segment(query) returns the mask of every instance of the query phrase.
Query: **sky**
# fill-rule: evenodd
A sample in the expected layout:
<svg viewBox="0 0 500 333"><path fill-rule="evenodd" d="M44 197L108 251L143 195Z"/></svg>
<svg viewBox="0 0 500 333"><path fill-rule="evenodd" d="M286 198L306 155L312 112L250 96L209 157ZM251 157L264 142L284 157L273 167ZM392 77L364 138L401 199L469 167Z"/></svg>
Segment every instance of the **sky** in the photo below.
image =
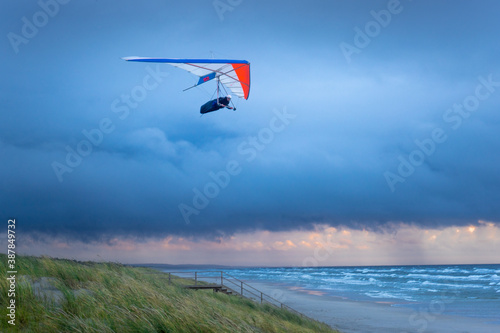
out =
<svg viewBox="0 0 500 333"><path fill-rule="evenodd" d="M19 252L24 254L133 263L260 265L370 265L464 263L500 263L500 55L498 1L425 1L421 0L347 1L272 1L225 0L205 1L94 1L48 0L18 2L9 0L0 4L1 59L0 100L0 212L4 221L15 219ZM236 100L237 111L222 110L199 117L199 107L215 95L213 82L182 92L198 81L192 74L166 64L126 62L120 58L128 56L239 59L251 62L251 87L249 100ZM7 227L0 231L1 251L6 252Z"/></svg>

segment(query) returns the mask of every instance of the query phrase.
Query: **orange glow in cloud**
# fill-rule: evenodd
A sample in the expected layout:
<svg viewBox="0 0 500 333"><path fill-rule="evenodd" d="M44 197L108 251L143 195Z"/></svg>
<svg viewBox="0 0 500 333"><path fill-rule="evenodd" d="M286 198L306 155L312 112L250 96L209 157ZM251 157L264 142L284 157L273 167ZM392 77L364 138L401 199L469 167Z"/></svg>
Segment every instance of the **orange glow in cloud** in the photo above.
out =
<svg viewBox="0 0 500 333"><path fill-rule="evenodd" d="M38 242L34 239L27 239L21 254L45 255L83 260L102 260L132 263L206 264L288 266L315 265L329 266L342 265L380 265L421 264L500 263L500 224L489 222L479 221L477 225L436 229L423 229L412 225L398 224L376 231L359 230L318 225L311 231L284 231L280 232L256 231L249 233L240 233L212 240L195 239L172 236L154 240L114 239L106 243L63 242L54 238L51 242Z"/></svg>
<svg viewBox="0 0 500 333"><path fill-rule="evenodd" d="M55 243L54 241L54 247L62 249L66 249L70 248L70 245L66 242L60 242L56 241Z"/></svg>
<svg viewBox="0 0 500 333"><path fill-rule="evenodd" d="M178 238L177 240L173 241L174 237L170 236L166 238L163 241L159 242L159 246L164 249L169 250L183 250L185 251L190 250L190 245L185 242L183 238Z"/></svg>

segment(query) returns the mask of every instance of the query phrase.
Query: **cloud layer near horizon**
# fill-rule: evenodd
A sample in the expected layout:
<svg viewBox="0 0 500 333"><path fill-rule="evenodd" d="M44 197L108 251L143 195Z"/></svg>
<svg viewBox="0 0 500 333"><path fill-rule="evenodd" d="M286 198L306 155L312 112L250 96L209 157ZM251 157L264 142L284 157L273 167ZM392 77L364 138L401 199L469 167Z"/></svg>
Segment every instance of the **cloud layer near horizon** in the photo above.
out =
<svg viewBox="0 0 500 333"><path fill-rule="evenodd" d="M500 230L498 226L489 222L480 221L477 226L454 227L422 229L416 226L402 224L387 226L376 232L346 228L336 228L325 225L316 225L311 231L283 231L279 232L259 231L248 233L236 233L230 237L213 240L203 240L193 237L168 236L161 238L145 240L130 235L126 238L116 237L104 242L96 241L84 242L64 237L25 235L19 239L19 253L26 255L47 255L55 257L64 257L78 260L117 261L128 264L147 263L172 264L211 264L235 266L300 266L304 267L327 266L339 266L447 264L485 264L498 262ZM7 241L0 241L1 245Z"/></svg>

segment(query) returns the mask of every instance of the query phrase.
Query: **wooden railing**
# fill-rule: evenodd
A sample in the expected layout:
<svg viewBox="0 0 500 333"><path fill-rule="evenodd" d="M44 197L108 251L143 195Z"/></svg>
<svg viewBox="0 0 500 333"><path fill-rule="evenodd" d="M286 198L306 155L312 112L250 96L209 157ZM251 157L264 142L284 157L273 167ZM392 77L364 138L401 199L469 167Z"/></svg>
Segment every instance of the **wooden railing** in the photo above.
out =
<svg viewBox="0 0 500 333"><path fill-rule="evenodd" d="M228 289L234 294L253 300L262 304L269 304L276 307L289 310L289 311L312 320L315 320L309 317L274 298L260 291L243 281L238 279L227 273L222 271L197 271L193 272L169 272L163 274L168 274L168 280L169 284L178 284L186 286L187 284L185 279L194 280L194 286L202 286L207 287L211 286L216 287L220 286Z"/></svg>

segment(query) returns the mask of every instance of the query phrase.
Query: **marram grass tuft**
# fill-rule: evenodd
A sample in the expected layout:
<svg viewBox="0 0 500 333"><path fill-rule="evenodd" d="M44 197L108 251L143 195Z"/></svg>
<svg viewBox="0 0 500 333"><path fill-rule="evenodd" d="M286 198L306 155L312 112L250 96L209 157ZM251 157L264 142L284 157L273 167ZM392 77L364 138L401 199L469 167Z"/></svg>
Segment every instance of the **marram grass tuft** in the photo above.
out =
<svg viewBox="0 0 500 333"><path fill-rule="evenodd" d="M16 310L15 327L7 322L7 305L8 280L0 278L0 303L1 311L0 332L117 332L121 333L160 332L300 332L336 332L327 325L301 317L288 311L264 305L242 298L209 291L197 291L185 289L176 285L168 285L164 275L151 269L131 267L115 263L81 262L43 257L16 256L17 271L16 282ZM6 276L7 255L0 254L0 275Z"/></svg>

